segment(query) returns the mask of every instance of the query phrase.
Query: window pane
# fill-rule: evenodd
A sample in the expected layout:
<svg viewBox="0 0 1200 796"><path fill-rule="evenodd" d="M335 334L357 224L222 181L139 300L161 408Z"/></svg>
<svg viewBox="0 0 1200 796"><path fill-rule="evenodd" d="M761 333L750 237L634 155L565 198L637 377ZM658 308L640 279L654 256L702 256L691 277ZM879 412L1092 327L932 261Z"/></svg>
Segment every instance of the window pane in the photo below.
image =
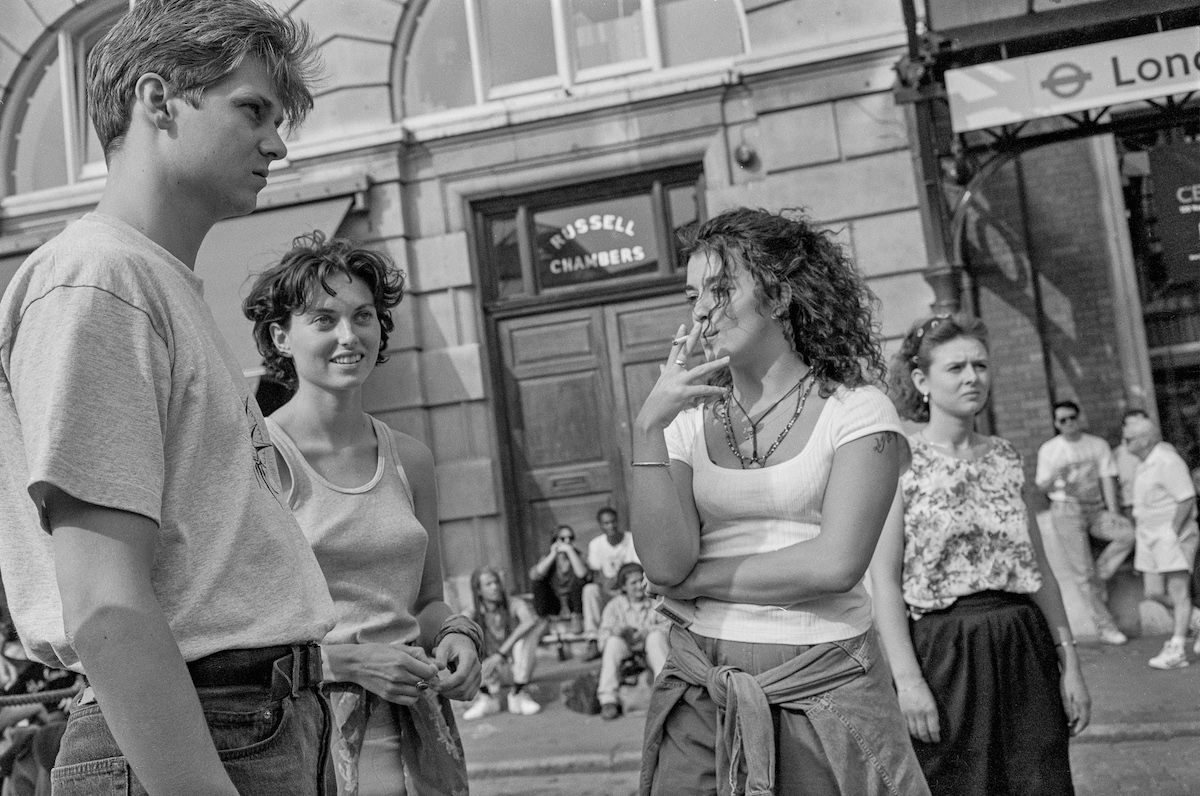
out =
<svg viewBox="0 0 1200 796"><path fill-rule="evenodd" d="M475 98L468 41L466 12L463 0L433 0L422 14L406 62L404 96L404 111L407 117L474 104Z"/></svg>
<svg viewBox="0 0 1200 796"><path fill-rule="evenodd" d="M490 236L492 248L491 260L495 269L497 284L497 297L502 298L518 295L524 292L517 228L515 215L490 219Z"/></svg>
<svg viewBox="0 0 1200 796"><path fill-rule="evenodd" d="M479 0L481 42L487 67L487 83L490 88L557 74L557 69L550 0Z"/></svg>
<svg viewBox="0 0 1200 796"><path fill-rule="evenodd" d="M535 236L535 275L541 289L655 272L659 255L651 200L648 195L639 195L557 209L540 211L534 214Z"/></svg>
<svg viewBox="0 0 1200 796"><path fill-rule="evenodd" d="M641 0L570 0L568 25L574 46L574 69L581 70L646 57Z"/></svg>
<svg viewBox="0 0 1200 796"><path fill-rule="evenodd" d="M699 218L696 187L691 185L673 187L668 189L668 200L673 228L676 232L682 227L690 223L696 222Z"/></svg>
<svg viewBox="0 0 1200 796"><path fill-rule="evenodd" d="M17 133L13 171L14 191L20 193L64 185L68 182L58 61L56 57L47 67L36 88L29 97L27 108Z"/></svg>
<svg viewBox="0 0 1200 796"><path fill-rule="evenodd" d="M674 66L714 58L731 56L742 53L741 23L734 0L657 0L663 66Z"/></svg>

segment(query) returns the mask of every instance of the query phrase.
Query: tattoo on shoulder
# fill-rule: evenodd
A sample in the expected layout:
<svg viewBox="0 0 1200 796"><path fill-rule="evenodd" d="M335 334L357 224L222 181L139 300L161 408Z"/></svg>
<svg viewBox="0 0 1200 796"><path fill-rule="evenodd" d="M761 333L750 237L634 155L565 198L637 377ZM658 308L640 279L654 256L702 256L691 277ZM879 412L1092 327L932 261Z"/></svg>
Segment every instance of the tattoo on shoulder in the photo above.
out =
<svg viewBox="0 0 1200 796"><path fill-rule="evenodd" d="M874 449L876 453L883 453L892 445L896 443L896 432L884 432L875 436L874 445Z"/></svg>

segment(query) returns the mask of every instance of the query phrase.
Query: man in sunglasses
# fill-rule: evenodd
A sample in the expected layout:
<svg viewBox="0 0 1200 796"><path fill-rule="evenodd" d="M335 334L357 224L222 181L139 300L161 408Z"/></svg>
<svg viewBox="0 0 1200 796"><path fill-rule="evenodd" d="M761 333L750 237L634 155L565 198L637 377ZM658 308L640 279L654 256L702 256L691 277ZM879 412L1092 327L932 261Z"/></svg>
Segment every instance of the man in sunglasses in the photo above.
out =
<svg viewBox="0 0 1200 796"><path fill-rule="evenodd" d="M1100 437L1084 433L1078 404L1065 399L1054 404L1053 415L1057 435L1042 445L1038 453L1035 480L1037 487L1049 496L1054 530L1061 544L1068 572L1058 573L1060 581L1073 583L1090 611L1101 643L1117 645L1126 643L1127 639L1117 628L1105 600L1104 579L1112 575L1132 548L1127 540L1112 541L1096 562L1092 557L1089 539L1090 530L1106 512L1119 513L1116 464L1108 444Z"/></svg>

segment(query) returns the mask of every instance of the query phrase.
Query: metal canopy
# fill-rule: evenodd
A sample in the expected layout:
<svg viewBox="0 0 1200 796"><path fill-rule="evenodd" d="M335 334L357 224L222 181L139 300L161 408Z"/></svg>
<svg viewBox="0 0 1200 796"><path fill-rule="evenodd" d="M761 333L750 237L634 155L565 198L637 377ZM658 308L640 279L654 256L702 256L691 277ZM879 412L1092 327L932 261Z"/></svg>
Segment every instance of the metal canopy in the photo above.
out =
<svg viewBox="0 0 1200 796"><path fill-rule="evenodd" d="M996 62L1067 48L1200 25L1200 0L1103 0L1033 13L1034 0L1029 0L1029 13L944 30L927 30L917 15L916 0L902 0L909 40L908 52L896 65L895 101L912 109L908 115L910 138L917 150L916 166L923 191L921 202L930 261L925 275L935 292L934 312L958 310L960 299L962 262L962 231L968 205L986 178L1014 156L1039 146L1108 133L1125 136L1180 126L1200 126L1200 92L1189 92L956 134L952 129L945 74L949 70ZM926 19L930 19L929 4L938 0L926 0Z"/></svg>

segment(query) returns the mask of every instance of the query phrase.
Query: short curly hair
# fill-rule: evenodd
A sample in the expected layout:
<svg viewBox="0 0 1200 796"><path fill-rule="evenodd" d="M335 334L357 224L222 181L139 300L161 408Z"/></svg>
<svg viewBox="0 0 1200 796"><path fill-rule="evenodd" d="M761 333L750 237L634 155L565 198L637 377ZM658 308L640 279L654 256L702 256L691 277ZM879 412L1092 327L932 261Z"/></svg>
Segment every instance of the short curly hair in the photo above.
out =
<svg viewBox="0 0 1200 796"><path fill-rule="evenodd" d="M777 320L795 351L812 369L820 385L820 395L828 397L840 384L851 388L882 381L886 370L874 316L878 302L829 230L818 229L800 210L786 209L778 214L762 209L742 208L728 210L699 225L680 241L685 258L704 253L723 266L712 289L717 308L728 303L734 268L745 267L754 279L760 312ZM716 374L710 383L728 387L731 377L727 369Z"/></svg>
<svg viewBox="0 0 1200 796"><path fill-rule="evenodd" d="M960 338L975 339L988 348L988 332L986 326L979 318L962 313L930 316L915 323L903 340L889 372L889 394L900 415L913 422L927 422L930 416L928 404L913 382L911 373L917 369L928 372L934 352L941 345Z"/></svg>
<svg viewBox="0 0 1200 796"><path fill-rule="evenodd" d="M381 339L377 364L384 363L389 334L395 329L390 311L402 301L406 278L388 255L357 246L350 240L335 237L327 240L320 230L294 239L292 248L277 265L258 275L249 294L243 303L243 312L254 324L253 332L258 350L263 357L268 377L294 390L298 384L293 360L277 351L272 337L271 326L276 323L287 329L294 315L305 312L311 306L317 283L330 295L336 294L327 281L332 276L340 274L362 280L371 291L381 328Z"/></svg>

